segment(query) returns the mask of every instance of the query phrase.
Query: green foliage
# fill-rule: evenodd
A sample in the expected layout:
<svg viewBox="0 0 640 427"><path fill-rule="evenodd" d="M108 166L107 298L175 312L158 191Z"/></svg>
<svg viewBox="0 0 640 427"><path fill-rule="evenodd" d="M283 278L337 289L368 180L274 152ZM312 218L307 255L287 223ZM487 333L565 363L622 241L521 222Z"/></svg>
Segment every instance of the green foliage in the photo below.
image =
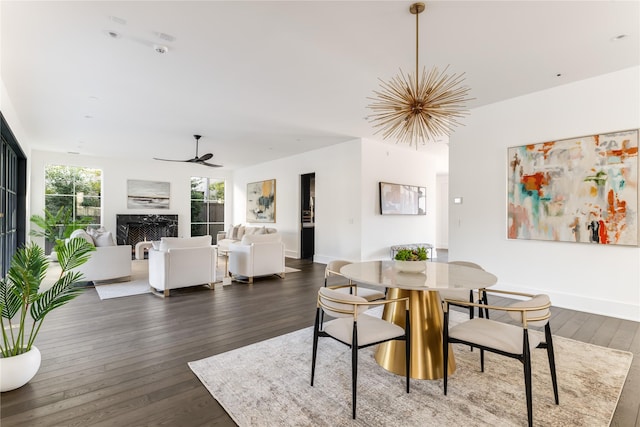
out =
<svg viewBox="0 0 640 427"><path fill-rule="evenodd" d="M74 285L82 279L82 274L71 270L87 261L95 247L82 238L73 238L63 245L58 253L61 270L60 275L51 289L40 292L40 286L46 275L49 262L42 248L33 242L18 249L12 260L7 276L0 281L0 327L2 331L2 342L0 346L1 357L8 357L18 355L30 350L40 329L45 316L53 310L67 303L79 295L83 289ZM28 313L31 318L31 325L27 324Z"/></svg>
<svg viewBox="0 0 640 427"><path fill-rule="evenodd" d="M44 237L45 240L55 245L56 251L61 248L64 239L68 239L74 230L83 228L92 222L90 217L83 217L73 220L71 209L61 206L55 214L46 209L44 211L44 216L38 215L31 215L30 221L42 230L32 229L30 235L38 237Z"/></svg>
<svg viewBox="0 0 640 427"><path fill-rule="evenodd" d="M425 247L419 247L416 249L401 249L397 252L395 256L395 260L408 261L422 261L428 259L427 255L427 251Z"/></svg>

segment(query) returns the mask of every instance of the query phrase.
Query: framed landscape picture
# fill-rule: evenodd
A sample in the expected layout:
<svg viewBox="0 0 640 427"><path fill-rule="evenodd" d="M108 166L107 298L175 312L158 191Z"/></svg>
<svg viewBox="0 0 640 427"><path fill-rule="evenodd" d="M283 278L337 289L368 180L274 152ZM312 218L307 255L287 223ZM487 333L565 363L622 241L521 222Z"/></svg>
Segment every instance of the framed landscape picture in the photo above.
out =
<svg viewBox="0 0 640 427"><path fill-rule="evenodd" d="M508 238L588 243L608 245L638 245L638 129L581 137L508 148L507 166L508 170Z"/></svg>
<svg viewBox="0 0 640 427"><path fill-rule="evenodd" d="M271 179L247 184L247 193L246 216L247 222L255 222L274 223L276 216L276 183L275 179Z"/></svg>
<svg viewBox="0 0 640 427"><path fill-rule="evenodd" d="M127 180L127 209L169 209L170 205L170 183L157 181L133 180Z"/></svg>

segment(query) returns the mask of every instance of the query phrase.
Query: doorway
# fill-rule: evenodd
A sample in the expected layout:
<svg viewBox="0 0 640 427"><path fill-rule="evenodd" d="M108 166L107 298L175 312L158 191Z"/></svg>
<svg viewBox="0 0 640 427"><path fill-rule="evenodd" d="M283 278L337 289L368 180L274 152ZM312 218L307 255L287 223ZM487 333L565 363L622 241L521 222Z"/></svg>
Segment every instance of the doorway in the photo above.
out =
<svg viewBox="0 0 640 427"><path fill-rule="evenodd" d="M315 226L315 172L301 175L301 226L301 244L300 259L313 259L314 254Z"/></svg>

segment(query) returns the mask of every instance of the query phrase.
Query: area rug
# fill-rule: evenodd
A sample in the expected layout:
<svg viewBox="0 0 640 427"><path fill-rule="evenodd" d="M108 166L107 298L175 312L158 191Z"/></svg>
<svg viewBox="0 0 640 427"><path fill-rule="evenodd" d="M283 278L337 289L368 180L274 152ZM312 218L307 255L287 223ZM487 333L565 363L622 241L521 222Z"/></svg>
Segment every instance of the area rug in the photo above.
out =
<svg viewBox="0 0 640 427"><path fill-rule="evenodd" d="M307 328L249 346L189 363L191 369L215 398L239 426L453 426L518 426L527 424L522 367L518 361L488 353L485 358L485 373L479 371L479 351L470 352L468 346L454 345L457 369L449 378L448 396L443 395L442 380L411 380L411 393L405 393L404 378L388 372L375 363L372 348L359 351L357 420L351 420L351 374L350 349L328 337L320 340L314 388L310 386L312 328ZM553 392L545 350L537 349L533 356L533 410L534 426L608 426L614 411L632 360L632 354L554 336L560 405L554 405ZM452 312L452 320L461 319L462 314Z"/></svg>
<svg viewBox="0 0 640 427"><path fill-rule="evenodd" d="M123 282L99 282L95 283L95 288L101 300L123 297L137 295L151 292L148 277L148 260L134 260L132 263L132 272L130 280Z"/></svg>

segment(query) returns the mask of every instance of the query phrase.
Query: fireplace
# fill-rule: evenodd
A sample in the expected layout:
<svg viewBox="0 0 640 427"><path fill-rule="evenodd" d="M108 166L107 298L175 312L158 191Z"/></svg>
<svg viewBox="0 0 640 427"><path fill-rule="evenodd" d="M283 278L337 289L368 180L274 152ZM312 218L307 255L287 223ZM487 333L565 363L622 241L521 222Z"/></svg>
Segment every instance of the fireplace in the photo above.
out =
<svg viewBox="0 0 640 427"><path fill-rule="evenodd" d="M137 242L146 241L160 240L161 237L178 237L178 215L164 215L148 214L146 215L117 215L116 224L117 228L116 233L116 237L118 245L132 245L134 248Z"/></svg>

